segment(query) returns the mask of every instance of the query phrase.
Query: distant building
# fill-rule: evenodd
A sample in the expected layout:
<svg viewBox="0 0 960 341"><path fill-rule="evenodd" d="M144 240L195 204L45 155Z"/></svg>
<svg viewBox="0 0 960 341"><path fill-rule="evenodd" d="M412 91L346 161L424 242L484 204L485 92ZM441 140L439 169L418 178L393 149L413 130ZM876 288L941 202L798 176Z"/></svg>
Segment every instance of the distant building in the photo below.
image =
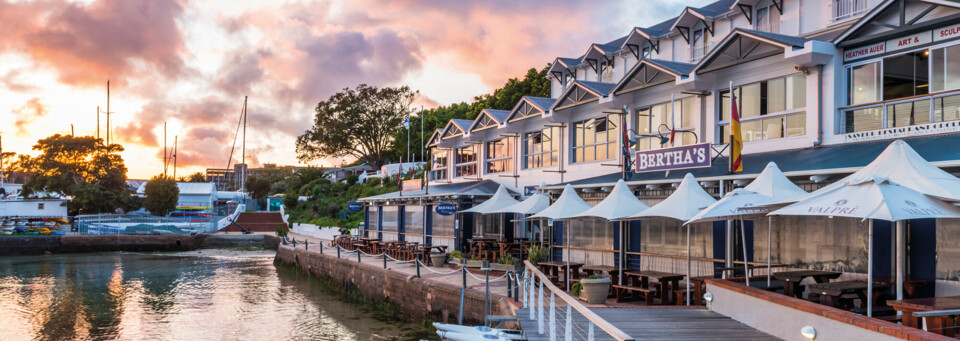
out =
<svg viewBox="0 0 960 341"><path fill-rule="evenodd" d="M360 175L369 171L373 171L372 167L366 164L353 166L345 167L341 167L327 168L325 171L326 176L333 181L340 181L352 175Z"/></svg>
<svg viewBox="0 0 960 341"><path fill-rule="evenodd" d="M218 192L213 182L177 182L179 192L179 196L177 206L191 206L214 207L218 197ZM141 196L145 195L145 190L146 182L137 189L136 193Z"/></svg>
<svg viewBox="0 0 960 341"><path fill-rule="evenodd" d="M241 177L245 176L247 177L265 175L290 175L301 169L307 167L297 166L279 166L275 164L269 163L264 164L263 167L255 168L248 168L246 164L239 164L234 164L233 168L207 168L205 172L205 178L207 182L211 182L215 184L217 190L224 191L231 191L239 189L241 182Z"/></svg>

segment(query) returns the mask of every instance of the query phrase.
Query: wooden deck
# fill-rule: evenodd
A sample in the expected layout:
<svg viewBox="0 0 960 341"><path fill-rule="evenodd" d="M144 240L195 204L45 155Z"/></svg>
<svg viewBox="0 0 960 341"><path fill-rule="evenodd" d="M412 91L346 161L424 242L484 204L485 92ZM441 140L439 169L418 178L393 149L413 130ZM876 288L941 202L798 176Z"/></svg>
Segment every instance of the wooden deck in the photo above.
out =
<svg viewBox="0 0 960 341"><path fill-rule="evenodd" d="M766 334L727 317L702 308L590 308L598 315L637 340L777 340L773 336ZM539 335L536 319L530 321L528 309L520 309L516 311L521 327L529 341L549 340L549 334ZM587 340L587 320L573 309L573 321L578 322L572 329L573 340ZM563 340L566 307L558 310L558 315L556 319L557 339ZM614 340L596 327L594 335L596 340ZM545 313L544 320L549 325L549 317Z"/></svg>

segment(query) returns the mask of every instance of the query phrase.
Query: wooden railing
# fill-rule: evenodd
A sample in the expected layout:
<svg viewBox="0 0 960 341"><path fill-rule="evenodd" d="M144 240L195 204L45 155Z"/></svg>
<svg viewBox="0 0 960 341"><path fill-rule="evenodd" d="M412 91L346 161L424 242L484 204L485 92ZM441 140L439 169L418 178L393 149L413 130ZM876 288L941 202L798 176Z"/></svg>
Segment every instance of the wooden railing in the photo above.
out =
<svg viewBox="0 0 960 341"><path fill-rule="evenodd" d="M555 339L556 328L552 325L544 329L544 314L543 310L548 308L543 300L544 289L553 294L550 301L550 321L554 321L554 312L555 306L553 297L558 298L567 304L566 336L569 336L572 324L570 311L570 307L584 316L589 322L590 336L586 339L592 339L593 326L598 327L613 338L619 341L631 341L635 339L619 329L609 322L605 320L552 283L549 278L528 261L524 262L529 281L525 281L524 294L524 305L529 308L531 317L535 314L533 310L537 310L536 314L541 334L547 329L551 336L551 340ZM535 291L539 287L539 301L535 299Z"/></svg>

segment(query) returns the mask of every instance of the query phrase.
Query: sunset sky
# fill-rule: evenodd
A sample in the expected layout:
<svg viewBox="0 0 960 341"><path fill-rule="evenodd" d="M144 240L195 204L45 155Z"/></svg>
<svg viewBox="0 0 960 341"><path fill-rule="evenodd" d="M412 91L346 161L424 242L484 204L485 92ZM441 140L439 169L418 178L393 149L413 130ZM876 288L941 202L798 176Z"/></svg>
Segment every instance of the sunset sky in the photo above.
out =
<svg viewBox="0 0 960 341"><path fill-rule="evenodd" d="M97 106L106 109L106 81L111 81L111 109L115 142L125 145L124 158L131 178L146 178L162 172L163 122L168 122L168 145L179 135L178 176L209 167L226 167L244 95L249 96L247 146L248 162L256 166L262 163L299 164L294 151L294 139L312 124L313 106L340 89L364 83L380 86L408 85L421 91L420 103L429 106L465 101L500 86L508 78L520 76L530 67L541 68L558 56L577 57L593 42L607 42L625 34L634 26L648 26L679 14L684 5L701 6L709 1L646 0L642 1L445 1L365 0L309 2L134 0L71 1L60 0L16 1L0 0L0 129L4 151L35 154L30 148L39 139L56 133L69 134L73 123L76 135L95 135ZM101 136L105 135L105 116L101 116ZM334 160L313 164L330 166Z"/></svg>

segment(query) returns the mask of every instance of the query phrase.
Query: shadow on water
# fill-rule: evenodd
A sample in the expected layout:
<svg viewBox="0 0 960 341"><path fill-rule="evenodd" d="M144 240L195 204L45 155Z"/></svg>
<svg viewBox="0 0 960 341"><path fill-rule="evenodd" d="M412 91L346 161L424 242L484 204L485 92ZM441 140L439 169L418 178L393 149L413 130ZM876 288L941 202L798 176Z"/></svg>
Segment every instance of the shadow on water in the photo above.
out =
<svg viewBox="0 0 960 341"><path fill-rule="evenodd" d="M174 254L117 253L55 255L0 258L0 340L202 340L339 340L416 339L433 336L420 325L385 316L375 305L351 303L351 299L335 294L323 283L288 268L274 266L272 255L262 253L238 254L231 256L182 256Z"/></svg>

